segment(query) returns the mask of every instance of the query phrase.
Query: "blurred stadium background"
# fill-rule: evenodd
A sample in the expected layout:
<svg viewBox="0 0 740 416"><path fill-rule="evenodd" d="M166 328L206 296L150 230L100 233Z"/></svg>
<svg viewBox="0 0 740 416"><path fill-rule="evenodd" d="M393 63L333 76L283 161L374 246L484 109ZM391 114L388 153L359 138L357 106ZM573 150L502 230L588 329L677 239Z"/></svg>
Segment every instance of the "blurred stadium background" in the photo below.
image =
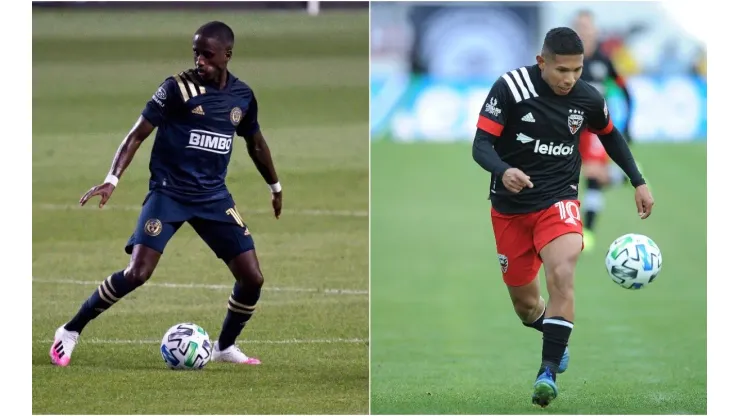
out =
<svg viewBox="0 0 740 416"><path fill-rule="evenodd" d="M672 12L659 2L586 2L428 3L375 2L371 7L371 267L372 273L371 322L371 413L413 413L518 414L542 411L528 404L540 357L541 335L519 324L500 276L486 195L489 177L471 158L471 144L478 114L493 81L507 70L534 63L545 33L552 27L569 25L578 10L591 9L601 32L601 49L612 58L619 72L625 77L634 103L630 132L635 142L632 147L656 198L655 214L645 222L638 219L630 186L606 190L606 206L595 228L597 249L582 256L576 279L576 325L571 341L571 368L558 380L562 395L545 413L650 414L706 413L706 47L675 20ZM625 291L608 280L602 258L611 240L630 231L648 234L660 245L665 263L662 274L650 287L638 292ZM625 104L618 87L605 92L617 127L624 127Z"/></svg>
<svg viewBox="0 0 740 416"><path fill-rule="evenodd" d="M163 3L51 2L33 6L33 414L77 414L367 414L368 410L368 27L368 3L323 3L318 14L304 2L272 3ZM151 281L85 328L70 368L53 368L47 354L55 329L76 313L79 306L108 274L124 267L129 259L122 249L134 228L147 187L149 155L154 134L143 144L105 209L97 210L97 199L81 209L77 204L81 195L104 178L116 149L157 87L167 77L192 66L192 35L198 27L209 20L223 20L235 30L236 44L230 70L253 87L260 102L260 123L271 148L284 190L284 210L279 222L272 217L269 191L249 158L242 140L235 141L227 183L253 235L266 281L257 312L240 339L241 350L263 359L263 366L247 368L212 362L202 373L167 371L158 349L163 333L177 322L197 322L215 339L219 333L234 278L189 226L182 227L169 244Z"/></svg>

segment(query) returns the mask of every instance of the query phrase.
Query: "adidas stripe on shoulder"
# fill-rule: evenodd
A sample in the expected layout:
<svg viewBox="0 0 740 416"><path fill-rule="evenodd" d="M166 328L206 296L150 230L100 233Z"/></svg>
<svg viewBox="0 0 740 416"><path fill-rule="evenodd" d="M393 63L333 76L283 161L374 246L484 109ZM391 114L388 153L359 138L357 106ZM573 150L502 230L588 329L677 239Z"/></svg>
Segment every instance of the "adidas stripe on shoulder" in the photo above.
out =
<svg viewBox="0 0 740 416"><path fill-rule="evenodd" d="M502 77L506 83L516 104L524 100L536 97L538 97L538 95L531 80L526 67L522 67L518 69L510 71L502 75Z"/></svg>
<svg viewBox="0 0 740 416"><path fill-rule="evenodd" d="M177 84L184 103L188 101L189 99L206 93L205 87L200 84L192 70L188 70L172 76Z"/></svg>

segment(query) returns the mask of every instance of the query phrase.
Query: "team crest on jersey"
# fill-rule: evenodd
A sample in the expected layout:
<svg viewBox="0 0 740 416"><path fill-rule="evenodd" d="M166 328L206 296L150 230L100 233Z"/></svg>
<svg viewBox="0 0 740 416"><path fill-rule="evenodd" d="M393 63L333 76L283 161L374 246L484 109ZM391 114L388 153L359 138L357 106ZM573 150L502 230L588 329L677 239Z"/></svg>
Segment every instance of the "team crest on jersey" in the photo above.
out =
<svg viewBox="0 0 740 416"><path fill-rule="evenodd" d="M230 119L233 125L238 125L241 120L242 116L242 112L240 108L238 107L234 107L231 111L230 115Z"/></svg>
<svg viewBox="0 0 740 416"><path fill-rule="evenodd" d="M498 253L498 257L502 272L502 273L506 273L508 269L509 264L507 256Z"/></svg>
<svg viewBox="0 0 740 416"><path fill-rule="evenodd" d="M570 109L569 112L570 114L568 118L568 126L571 134L576 134L581 127L583 123L584 119L583 115L583 111Z"/></svg>
<svg viewBox="0 0 740 416"><path fill-rule="evenodd" d="M162 230L162 224L160 220L152 218L147 221L144 226L144 229L147 234L154 237L158 236Z"/></svg>
<svg viewBox="0 0 740 416"><path fill-rule="evenodd" d="M498 108L497 107L497 99L493 98L491 98L489 102L485 104L485 111L494 116L494 117L498 117L502 110Z"/></svg>

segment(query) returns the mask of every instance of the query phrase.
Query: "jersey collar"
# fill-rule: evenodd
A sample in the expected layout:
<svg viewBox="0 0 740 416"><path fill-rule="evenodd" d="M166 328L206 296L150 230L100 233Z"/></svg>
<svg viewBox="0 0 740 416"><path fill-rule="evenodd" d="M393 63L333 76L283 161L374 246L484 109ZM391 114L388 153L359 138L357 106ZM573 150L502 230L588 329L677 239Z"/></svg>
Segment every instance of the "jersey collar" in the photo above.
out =
<svg viewBox="0 0 740 416"><path fill-rule="evenodd" d="M556 94L545 81L542 77L542 73L541 70L537 64L536 64L531 67L532 69L532 77L531 77L537 91L540 96L552 96Z"/></svg>

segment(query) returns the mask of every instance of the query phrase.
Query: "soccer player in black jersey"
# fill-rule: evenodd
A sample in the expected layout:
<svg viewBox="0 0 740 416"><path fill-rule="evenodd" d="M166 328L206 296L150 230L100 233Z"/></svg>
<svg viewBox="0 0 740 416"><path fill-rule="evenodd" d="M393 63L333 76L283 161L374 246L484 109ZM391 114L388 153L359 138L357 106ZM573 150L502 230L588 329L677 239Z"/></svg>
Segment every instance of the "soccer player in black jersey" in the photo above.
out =
<svg viewBox="0 0 740 416"><path fill-rule="evenodd" d="M210 22L198 28L193 39L193 56L195 67L167 78L155 92L116 152L111 169L103 184L92 187L79 201L82 206L93 196L100 196L99 208L106 204L142 142L157 128L156 138L151 153L149 191L144 200L142 210L134 231L125 248L131 258L126 268L112 274L100 284L70 321L57 329L50 351L51 363L60 366L69 365L72 352L84 327L92 320L147 281L154 271L167 243L184 222L188 222L211 249L228 267L236 280L228 304L227 312L218 341L213 346L211 360L245 364L261 364L258 359L246 356L234 343L253 313L261 292L263 280L252 237L224 183L235 134L244 137L249 155L271 190L274 215L279 218L282 206L282 192L269 150L259 126L257 101L250 87L227 70L234 43L234 32L223 22Z"/></svg>
<svg viewBox="0 0 740 416"><path fill-rule="evenodd" d="M491 203L491 217L500 265L516 313L525 325L543 333L542 357L534 386L533 403L545 407L557 396L556 375L566 370L568 363L567 347L574 321L574 274L576 263L583 248L582 228L578 190L581 162L578 150L581 130L587 129L597 134L609 155L623 170L635 188L635 199L639 216L644 219L652 213L653 199L622 135L613 127L604 98L593 86L579 79L583 68L584 54L583 44L577 34L569 28L554 28L547 33L536 65L516 69L502 75L493 85L479 116L473 147L473 158L482 168L491 173L489 192ZM549 300L547 305L541 295L537 273L544 263Z"/></svg>
<svg viewBox="0 0 740 416"><path fill-rule="evenodd" d="M595 241L593 232L598 214L603 209L604 201L602 190L612 184L620 184L625 180L618 168L614 169L604 148L597 136L587 130L583 130L580 145L580 150L582 161L582 170L587 182L583 200L584 222L584 251L588 251L593 248ZM599 49L597 28L595 24L593 14L587 10L582 10L577 13L572 26L583 42L584 48L584 66L581 79L591 84L603 95L605 95L607 81L612 81L619 87L626 102L627 117L625 126L622 130L623 136L629 144L630 136L628 132L632 107L632 100L624 79L618 74L612 61Z"/></svg>

